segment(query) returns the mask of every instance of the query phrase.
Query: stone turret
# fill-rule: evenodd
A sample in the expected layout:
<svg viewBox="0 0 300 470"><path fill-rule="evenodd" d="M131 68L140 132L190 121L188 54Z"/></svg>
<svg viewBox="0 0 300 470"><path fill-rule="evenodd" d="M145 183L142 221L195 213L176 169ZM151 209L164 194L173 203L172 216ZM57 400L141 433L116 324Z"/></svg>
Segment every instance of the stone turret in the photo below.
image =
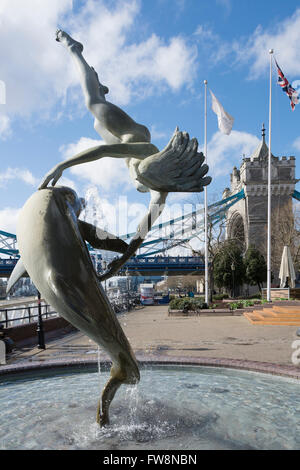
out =
<svg viewBox="0 0 300 470"><path fill-rule="evenodd" d="M227 187L226 197L235 194L243 188L245 195L245 199L240 201L228 210L227 217L227 238L233 238L238 232L244 239L245 249L251 244L261 248L266 246L267 208L268 178L268 160L269 150L265 140L265 129L263 124L262 133L262 140L251 156L243 159L240 169L234 167L230 178L231 179L230 192ZM272 179L271 183L272 205L272 212L288 207L292 208L292 197L297 181L295 177L295 156L288 157L284 156L280 158L273 155L271 157L271 171Z"/></svg>

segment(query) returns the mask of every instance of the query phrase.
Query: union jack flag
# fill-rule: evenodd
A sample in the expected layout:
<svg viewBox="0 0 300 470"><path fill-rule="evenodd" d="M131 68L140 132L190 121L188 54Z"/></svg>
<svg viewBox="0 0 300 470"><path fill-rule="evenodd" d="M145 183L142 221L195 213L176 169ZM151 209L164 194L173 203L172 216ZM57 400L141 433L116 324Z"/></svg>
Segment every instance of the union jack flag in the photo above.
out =
<svg viewBox="0 0 300 470"><path fill-rule="evenodd" d="M290 84L288 80L285 77L276 60L275 61L277 67L278 75L278 84L282 89L288 96L290 100L292 110L294 111L295 107L295 105L299 103L300 102L298 93L297 92Z"/></svg>

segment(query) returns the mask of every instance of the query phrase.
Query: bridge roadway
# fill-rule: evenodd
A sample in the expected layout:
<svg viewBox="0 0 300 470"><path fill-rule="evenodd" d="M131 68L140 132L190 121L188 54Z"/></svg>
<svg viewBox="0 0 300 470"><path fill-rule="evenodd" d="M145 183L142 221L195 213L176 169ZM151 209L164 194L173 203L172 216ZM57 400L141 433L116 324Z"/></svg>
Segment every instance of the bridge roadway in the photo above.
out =
<svg viewBox="0 0 300 470"><path fill-rule="evenodd" d="M133 276L149 276L154 275L159 276L166 275L170 276L187 274L192 275L198 275L204 273L204 261L202 257L179 257L181 256L173 257L169 256L165 257L161 256L155 256L153 257L147 257L131 258L122 268L119 273L121 275L127 274ZM0 277L9 277L18 259L0 259Z"/></svg>
<svg viewBox="0 0 300 470"><path fill-rule="evenodd" d="M19 259L13 258L9 259L0 259L0 277L9 277L16 264L18 260Z"/></svg>
<svg viewBox="0 0 300 470"><path fill-rule="evenodd" d="M192 275L199 275L204 273L205 266L203 258L195 256L193 257L185 257L179 256L175 257L167 256L156 256L154 257L140 257L132 258L123 266L119 272L120 275L127 273L132 276L168 275L168 276L183 275L187 274Z"/></svg>

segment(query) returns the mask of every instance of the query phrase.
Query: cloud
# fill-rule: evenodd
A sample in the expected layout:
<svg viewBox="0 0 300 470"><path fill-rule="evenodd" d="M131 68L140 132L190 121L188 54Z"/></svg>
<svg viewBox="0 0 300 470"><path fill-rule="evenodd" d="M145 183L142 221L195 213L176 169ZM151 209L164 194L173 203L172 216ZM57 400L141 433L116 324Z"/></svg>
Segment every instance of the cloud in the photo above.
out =
<svg viewBox="0 0 300 470"><path fill-rule="evenodd" d="M293 146L293 147L300 151L300 137L299 137L294 141Z"/></svg>
<svg viewBox="0 0 300 470"><path fill-rule="evenodd" d="M7 207L5 208L0 210L0 229L14 234L16 233L17 220L21 209L19 208L15 208Z"/></svg>
<svg viewBox="0 0 300 470"><path fill-rule="evenodd" d="M27 169L13 168L6 168L8 169L4 172L0 173L0 187L4 187L7 183L8 181L15 180L20 180L29 185L34 186L38 184L38 179L34 177L32 173L28 170Z"/></svg>
<svg viewBox="0 0 300 470"><path fill-rule="evenodd" d="M158 140L165 139L167 136L169 139L172 134L171 132L167 133L167 132L157 130L157 129L156 125L152 125L150 131L152 139L153 140Z"/></svg>
<svg viewBox="0 0 300 470"><path fill-rule="evenodd" d="M274 49L276 57L280 66L286 75L294 77L299 76L300 72L300 50L299 46L300 40L300 8L298 8L293 15L274 25L268 30L259 25L246 44L241 44L237 51L240 62L252 61L251 72L251 78L255 79L264 75L269 63L269 49Z"/></svg>
<svg viewBox="0 0 300 470"><path fill-rule="evenodd" d="M231 11L232 7L231 0L216 0L217 5L219 5L225 9L226 16L227 14L228 16Z"/></svg>
<svg viewBox="0 0 300 470"><path fill-rule="evenodd" d="M185 39L179 36L171 38L167 41L154 34L141 43L126 46L125 42L117 49L114 43L108 45L110 49L114 48L107 59L100 54L94 56L92 62L96 69L100 74L100 80L109 85L110 91L113 99L120 105L130 103L133 98L142 99L154 94L156 95L160 94L162 90L169 88L173 91L177 91L184 85L190 85L195 77L196 69L196 50L193 46L188 46ZM91 43L90 50L94 49Z"/></svg>
<svg viewBox="0 0 300 470"><path fill-rule="evenodd" d="M124 160L125 159L109 158L104 158L99 160L72 167L70 171L80 179L101 187L106 191L110 192L116 188L121 186L125 189L131 189L133 186L129 175L129 171ZM69 158L89 148L104 144L104 142L100 140L96 140L84 137L81 137L78 141L61 147L60 150L64 159Z"/></svg>
<svg viewBox="0 0 300 470"><path fill-rule="evenodd" d="M229 54L231 54L235 51L236 47L235 41L231 42L227 41L222 37L218 34L214 32L210 25L206 24L200 24L198 26L193 34L201 49L202 56L206 56L206 58L209 64L214 67L227 58Z"/></svg>
<svg viewBox="0 0 300 470"><path fill-rule="evenodd" d="M8 116L4 115L0 115L0 139L4 140L11 136L11 124L10 119Z"/></svg>
<svg viewBox="0 0 300 470"><path fill-rule="evenodd" d="M62 93L70 79L68 70L63 71L63 57L59 57L53 39L53 35L56 28L58 18L72 8L72 0L54 0L42 2L35 0L24 2L17 0L2 0L0 8L0 39L2 46L0 52L0 59L2 64L7 64L1 70L1 78L6 86L6 108L7 112L25 115L37 110L45 110L52 104L58 92Z"/></svg>
<svg viewBox="0 0 300 470"><path fill-rule="evenodd" d="M72 0L28 0L24 2L17 0L2 0L0 7L0 39L2 46L0 52L1 63L7 66L1 70L1 79L6 85L6 114L28 116L38 112L39 119L50 119L55 106L59 101L67 106L67 112L72 113L72 104L84 110L83 97L79 87L79 79L77 71L68 52L54 40L54 34L58 24L62 24L75 38L83 42L85 47L84 53L88 61L98 72L101 81L108 84L110 91L110 98L121 105L129 103L135 98L141 99L157 92L158 87L176 91L190 83L195 75L195 49L181 36L166 38L153 34L149 37L144 36L139 42L132 43L132 34L139 26L140 1L136 0L121 1L109 3L102 0L89 0L74 10ZM6 130L4 118L0 122L0 130Z"/></svg>
<svg viewBox="0 0 300 470"><path fill-rule="evenodd" d="M269 66L269 50L274 48L274 54L280 66L288 77L300 79L300 51L299 47L300 37L300 7L292 15L280 21L273 22L271 27L267 28L259 24L252 34L234 39L229 41L225 39L213 30L209 24L199 24L194 33L194 37L201 47L202 54L206 54L209 62L214 66L225 61L231 64L231 68L236 68L239 66L250 66L250 70L248 74L249 79L254 80L264 76ZM232 6L230 0L216 0L216 2L224 7L229 15Z"/></svg>
<svg viewBox="0 0 300 470"><path fill-rule="evenodd" d="M236 131L232 131L229 136L225 135L218 131L212 137L208 144L208 158L209 172L208 174L215 178L222 175L226 175L230 173L234 164L238 164L240 162L243 155L250 156L260 142L256 136L245 132Z"/></svg>
<svg viewBox="0 0 300 470"><path fill-rule="evenodd" d="M72 188L73 190L77 192L77 187L74 181L64 176L63 176L59 179L58 186L64 186Z"/></svg>

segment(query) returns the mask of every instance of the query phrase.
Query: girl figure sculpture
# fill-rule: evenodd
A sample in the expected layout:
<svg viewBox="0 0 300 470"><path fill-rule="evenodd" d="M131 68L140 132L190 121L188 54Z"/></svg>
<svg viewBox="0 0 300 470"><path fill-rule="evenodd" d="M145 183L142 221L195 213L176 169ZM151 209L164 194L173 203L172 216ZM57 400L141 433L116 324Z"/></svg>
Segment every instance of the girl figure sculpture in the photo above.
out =
<svg viewBox="0 0 300 470"><path fill-rule="evenodd" d="M83 45L69 36L66 32L59 29L56 33L56 40L62 44L70 53L78 69L86 106L95 118L94 128L104 141L106 145L100 145L86 150L57 165L46 175L39 188L44 189L51 180L54 187L64 170L72 166L106 157L125 158L130 174L138 191L143 192L150 192L151 198L148 212L139 225L136 233L123 256L109 265L109 271L102 276L102 280L108 278L120 268L135 252L145 238L153 223L162 212L168 192L198 192L211 182L211 177L205 176L208 171L208 167L205 163L203 154L197 152L198 144L196 138L190 139L186 132L180 132L177 127L175 132L167 146L161 151L151 143L150 131L143 125L137 123L121 109L106 100L106 95L109 91L107 87L101 84L95 70L88 65L82 54L83 50Z"/></svg>

